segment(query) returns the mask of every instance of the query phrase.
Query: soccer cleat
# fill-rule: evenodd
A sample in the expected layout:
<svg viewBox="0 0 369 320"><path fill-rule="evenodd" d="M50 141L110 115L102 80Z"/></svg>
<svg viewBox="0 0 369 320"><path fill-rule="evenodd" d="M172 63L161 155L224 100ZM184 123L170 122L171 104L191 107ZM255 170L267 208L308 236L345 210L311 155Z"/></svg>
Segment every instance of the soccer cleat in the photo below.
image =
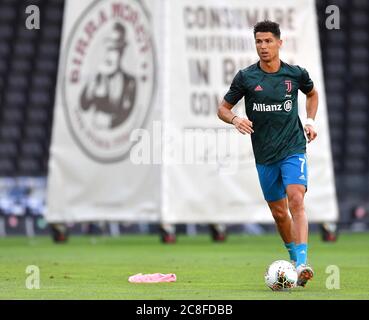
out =
<svg viewBox="0 0 369 320"><path fill-rule="evenodd" d="M302 264L297 267L298 280L297 281L297 286L300 286L305 287L306 283L313 278L314 274L313 270L310 266Z"/></svg>

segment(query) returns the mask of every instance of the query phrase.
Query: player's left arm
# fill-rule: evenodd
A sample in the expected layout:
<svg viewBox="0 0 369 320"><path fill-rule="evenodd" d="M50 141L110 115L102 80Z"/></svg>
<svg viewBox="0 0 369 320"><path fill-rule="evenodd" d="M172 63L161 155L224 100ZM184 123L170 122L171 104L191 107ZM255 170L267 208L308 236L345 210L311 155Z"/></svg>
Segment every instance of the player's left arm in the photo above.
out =
<svg viewBox="0 0 369 320"><path fill-rule="evenodd" d="M308 138L308 143L309 143L314 140L317 136L317 132L315 126L315 118L318 108L318 100L319 100L317 91L313 86L313 89L307 93L306 94L306 103L307 121L304 127L304 129Z"/></svg>

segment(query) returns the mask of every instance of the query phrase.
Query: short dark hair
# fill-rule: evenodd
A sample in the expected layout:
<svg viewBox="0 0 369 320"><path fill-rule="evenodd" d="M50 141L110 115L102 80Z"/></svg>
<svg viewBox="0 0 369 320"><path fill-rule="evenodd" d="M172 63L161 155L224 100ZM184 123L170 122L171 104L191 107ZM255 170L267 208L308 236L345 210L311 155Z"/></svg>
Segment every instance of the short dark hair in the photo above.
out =
<svg viewBox="0 0 369 320"><path fill-rule="evenodd" d="M108 43L108 49L114 50L118 50L121 55L122 53L127 44L126 41L126 31L125 27L121 24L117 22L113 26L113 30L118 32L119 33L118 37L113 39L110 34L108 35L106 39Z"/></svg>
<svg viewBox="0 0 369 320"><path fill-rule="evenodd" d="M256 33L259 32L270 32L276 37L279 39L280 39L281 32L280 31L279 25L278 23L267 20L263 20L265 21L258 22L254 27L254 38L256 38Z"/></svg>

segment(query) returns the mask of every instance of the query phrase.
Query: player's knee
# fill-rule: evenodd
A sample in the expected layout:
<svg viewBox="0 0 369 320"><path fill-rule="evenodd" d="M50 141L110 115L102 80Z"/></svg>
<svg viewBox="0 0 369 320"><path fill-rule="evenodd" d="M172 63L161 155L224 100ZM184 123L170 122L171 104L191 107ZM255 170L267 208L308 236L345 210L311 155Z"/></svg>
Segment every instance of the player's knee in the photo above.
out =
<svg viewBox="0 0 369 320"><path fill-rule="evenodd" d="M288 214L287 210L284 210L280 208L277 208L272 210L272 214L274 219L277 223L283 223L287 218L288 220Z"/></svg>
<svg viewBox="0 0 369 320"><path fill-rule="evenodd" d="M303 208L304 206L304 195L299 192L294 192L289 195L288 196L288 203L290 210L291 210L295 211Z"/></svg>

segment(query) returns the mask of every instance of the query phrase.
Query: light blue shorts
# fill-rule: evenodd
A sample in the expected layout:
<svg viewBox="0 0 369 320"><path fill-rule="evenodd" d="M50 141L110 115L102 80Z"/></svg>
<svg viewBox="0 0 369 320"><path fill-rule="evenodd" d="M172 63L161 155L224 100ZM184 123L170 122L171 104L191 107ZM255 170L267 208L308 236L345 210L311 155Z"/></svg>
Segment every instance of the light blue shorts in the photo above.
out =
<svg viewBox="0 0 369 320"><path fill-rule="evenodd" d="M292 184L298 184L305 185L306 189L308 180L307 161L306 154L294 154L284 159L272 164L268 165L256 164L260 183L264 196L265 200L269 202L282 199L286 197L286 186Z"/></svg>

